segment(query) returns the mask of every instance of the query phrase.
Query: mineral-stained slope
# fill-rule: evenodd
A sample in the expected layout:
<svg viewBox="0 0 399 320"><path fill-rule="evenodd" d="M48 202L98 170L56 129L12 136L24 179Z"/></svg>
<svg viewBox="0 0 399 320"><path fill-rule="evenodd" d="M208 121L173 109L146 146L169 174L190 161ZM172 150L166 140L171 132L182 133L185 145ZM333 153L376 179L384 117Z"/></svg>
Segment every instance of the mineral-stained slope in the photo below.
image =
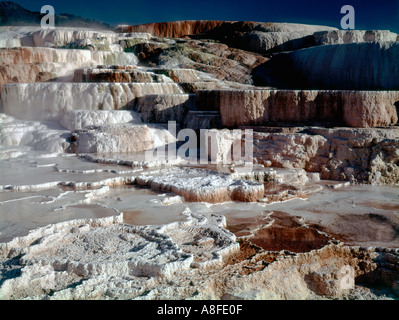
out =
<svg viewBox="0 0 399 320"><path fill-rule="evenodd" d="M315 41L313 37L314 33L325 31L330 33L338 30L331 27L310 25L289 23L267 23L248 21L228 22L230 21L179 21L128 26L120 26L115 29L119 32L148 32L156 36L177 38L187 36L209 38L216 39L233 47L254 52L263 53L278 51L294 50L314 45Z"/></svg>
<svg viewBox="0 0 399 320"><path fill-rule="evenodd" d="M59 49L36 47L21 47L12 49L7 48L0 49L1 72L0 79L0 89L4 83L28 83L50 81L54 80L61 81L71 81L73 77L75 68L79 68L106 64L116 64L137 65L137 58L133 55L123 52L99 51L64 49Z"/></svg>

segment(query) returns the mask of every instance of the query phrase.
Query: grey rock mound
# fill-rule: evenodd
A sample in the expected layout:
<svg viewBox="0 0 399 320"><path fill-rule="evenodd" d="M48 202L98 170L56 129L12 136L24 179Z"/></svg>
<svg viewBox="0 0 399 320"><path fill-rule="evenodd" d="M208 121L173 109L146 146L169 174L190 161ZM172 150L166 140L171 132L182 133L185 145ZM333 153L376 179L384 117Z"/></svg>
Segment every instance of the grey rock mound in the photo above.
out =
<svg viewBox="0 0 399 320"><path fill-rule="evenodd" d="M399 42L364 42L362 43L349 43L319 46L276 55L271 60L254 70L254 76L258 79L258 84L262 84L281 88L310 89L375 90L399 90Z"/></svg>

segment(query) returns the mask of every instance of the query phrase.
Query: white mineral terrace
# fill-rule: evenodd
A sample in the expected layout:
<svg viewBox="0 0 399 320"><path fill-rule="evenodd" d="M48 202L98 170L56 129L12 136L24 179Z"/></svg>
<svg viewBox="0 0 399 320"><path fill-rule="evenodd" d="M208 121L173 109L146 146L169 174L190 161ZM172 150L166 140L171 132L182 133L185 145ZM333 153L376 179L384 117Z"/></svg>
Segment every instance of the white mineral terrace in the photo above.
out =
<svg viewBox="0 0 399 320"><path fill-rule="evenodd" d="M309 175L302 169L290 169L255 167L249 172L229 167L217 168L162 166L145 167L130 165L138 155L132 154L100 156L50 153L31 150L27 147L2 147L0 202L1 211L0 252L3 257L22 252L20 263L27 266L22 269L21 277L5 280L0 289L2 298L12 298L18 290L23 290L23 296L40 296L44 287L41 281L48 278L56 285L56 299L85 298L95 283L101 284L89 297L96 299L111 295L120 298L137 298L147 290L152 294L145 298L166 297L154 287L164 285L160 279L174 279L183 285L186 275L194 276L201 290L200 298L220 298L204 280L216 270L220 273L227 260L241 251L237 239L258 241L267 228L277 226L281 215L295 217L303 230L310 233L305 238L299 233L289 233L291 240L318 248L317 242L328 244L333 235L353 246L399 248L399 241L395 229L399 222L399 186L351 186L345 183L317 179L317 175ZM234 190L243 186L262 192L256 202L233 201ZM245 288L236 282L238 297L251 298L252 284L245 282ZM120 279L123 286L132 288L122 294L111 281L115 277ZM88 279L76 290L64 287L81 279ZM290 268L284 264L278 264L269 271L280 275L280 268ZM322 255L325 250L339 250L333 244L313 253ZM289 297L299 294L312 298L312 294L304 288ZM179 291L168 297L181 298L188 294ZM243 176L254 181L235 180ZM263 185L256 180L271 181ZM339 265L346 262L336 257ZM321 231L312 231L316 224ZM277 294L276 288L268 294Z"/></svg>
<svg viewBox="0 0 399 320"><path fill-rule="evenodd" d="M230 48L224 43L159 37L143 32L124 33L63 28L47 31L29 27L0 27L0 255L0 299L362 299L397 299L399 281L399 166L398 91L284 90L256 87L233 72L266 58ZM328 57L330 45L352 49L346 42L365 42L367 37L381 41L392 40L396 34L355 32L350 41L335 29L311 27L295 34L287 31L297 25L271 24L270 30L259 35L267 50L274 48L269 41L278 38L282 45L292 37L312 36ZM343 267L352 267L357 285L346 291L340 285ZM148 51L139 54L132 49L138 43ZM381 50L374 53L376 61L381 58ZM157 52L158 59L147 57ZM226 64L231 74L224 74Z"/></svg>

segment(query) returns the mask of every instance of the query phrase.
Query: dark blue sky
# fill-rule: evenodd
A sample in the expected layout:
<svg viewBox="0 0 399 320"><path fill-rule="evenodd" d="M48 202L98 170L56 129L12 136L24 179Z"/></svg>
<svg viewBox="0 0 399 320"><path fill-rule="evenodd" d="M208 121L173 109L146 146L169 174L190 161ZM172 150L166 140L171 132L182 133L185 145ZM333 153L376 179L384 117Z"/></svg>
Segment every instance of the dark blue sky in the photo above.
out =
<svg viewBox="0 0 399 320"><path fill-rule="evenodd" d="M160 22L178 20L214 20L280 22L292 22L327 25L339 28L341 19L340 8L347 3L355 8L355 15L356 29L388 29L399 33L399 0L382 0L378 1L358 0L306 0L302 1L288 0L201 0L194 2L175 0L132 0L128 1L118 0L92 0L88 1L80 0L11 0L32 11L39 11L42 6L46 4L53 5L56 13L69 13L88 18L100 20L112 24L136 24L152 22Z"/></svg>

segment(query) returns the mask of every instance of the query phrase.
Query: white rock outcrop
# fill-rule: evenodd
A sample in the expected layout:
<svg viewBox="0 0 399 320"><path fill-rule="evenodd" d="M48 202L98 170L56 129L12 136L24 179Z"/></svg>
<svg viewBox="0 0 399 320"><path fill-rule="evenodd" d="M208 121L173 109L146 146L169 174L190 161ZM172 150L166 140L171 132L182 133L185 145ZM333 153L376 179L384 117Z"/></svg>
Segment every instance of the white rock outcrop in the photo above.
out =
<svg viewBox="0 0 399 320"><path fill-rule="evenodd" d="M3 112L21 119L27 120L50 121L59 121L65 112L72 110L115 110L132 108L135 98L149 94L160 94L183 93L177 84L173 83L67 83L31 83L29 84L7 84L3 86L1 96L2 108Z"/></svg>
<svg viewBox="0 0 399 320"><path fill-rule="evenodd" d="M20 147L29 147L34 150L38 150L53 153L63 153L67 151L70 145L70 143L66 140L70 133L60 126L55 123L43 123L35 121L28 121L20 120L4 114L0 114L0 145L3 147L19 146Z"/></svg>
<svg viewBox="0 0 399 320"><path fill-rule="evenodd" d="M136 152L140 152L166 145L170 143L175 143L176 139L169 131L161 127L155 125L137 124L128 124L121 124L97 126L89 127L83 130L77 131L77 145L76 152L81 153L115 153Z"/></svg>
<svg viewBox="0 0 399 320"><path fill-rule="evenodd" d="M170 279L175 273L194 268L206 270L221 266L226 258L240 249L235 236L226 229L226 218L212 214L198 214L187 210L183 213L187 217L185 221L172 223L160 226L135 226L124 224L122 215L98 219L81 219L58 223L34 230L24 237L19 237L7 243L0 244L0 262L18 252L21 256L20 262L22 266L20 276L5 280L0 287L0 298L9 299L21 294L29 296L40 295L47 290L61 289L68 283L85 279L102 280L117 277L136 278L140 281L144 279L150 282L157 279Z"/></svg>
<svg viewBox="0 0 399 320"><path fill-rule="evenodd" d="M141 118L139 114L133 111L121 110L103 111L105 110L98 111L76 110L72 110L67 112L62 116L60 120L60 124L67 129L71 131L83 129L88 126L97 126L114 124L131 123L142 123Z"/></svg>
<svg viewBox="0 0 399 320"><path fill-rule="evenodd" d="M0 26L0 48L12 48L24 46L37 47L48 47L61 48L77 41L91 39L96 40L100 39L106 44L110 45L118 43L127 39L141 39L144 41L148 40L152 36L148 33L118 33L108 30L93 30L85 28L79 28L79 31L75 28L60 27L56 27L53 29L43 29L40 27L28 26L30 27L18 26Z"/></svg>
<svg viewBox="0 0 399 320"><path fill-rule="evenodd" d="M135 55L131 53L120 52L98 51L71 49L60 49L36 47L22 47L20 48L15 48L11 49L9 48L0 50L0 59L3 64L34 63L44 63L53 62L62 63L64 62L73 64L77 68L87 66L95 66L99 64L104 65L124 64L131 65L136 65L138 61Z"/></svg>
<svg viewBox="0 0 399 320"><path fill-rule="evenodd" d="M211 170L204 170L189 168L168 168L156 174L149 173L137 177L136 182L139 185L151 187L152 189L167 192L171 192L184 197L185 201L196 202L220 203L228 201L232 201L255 202L263 198L264 192L264 188L263 184L248 181L232 179L229 174L221 174Z"/></svg>

